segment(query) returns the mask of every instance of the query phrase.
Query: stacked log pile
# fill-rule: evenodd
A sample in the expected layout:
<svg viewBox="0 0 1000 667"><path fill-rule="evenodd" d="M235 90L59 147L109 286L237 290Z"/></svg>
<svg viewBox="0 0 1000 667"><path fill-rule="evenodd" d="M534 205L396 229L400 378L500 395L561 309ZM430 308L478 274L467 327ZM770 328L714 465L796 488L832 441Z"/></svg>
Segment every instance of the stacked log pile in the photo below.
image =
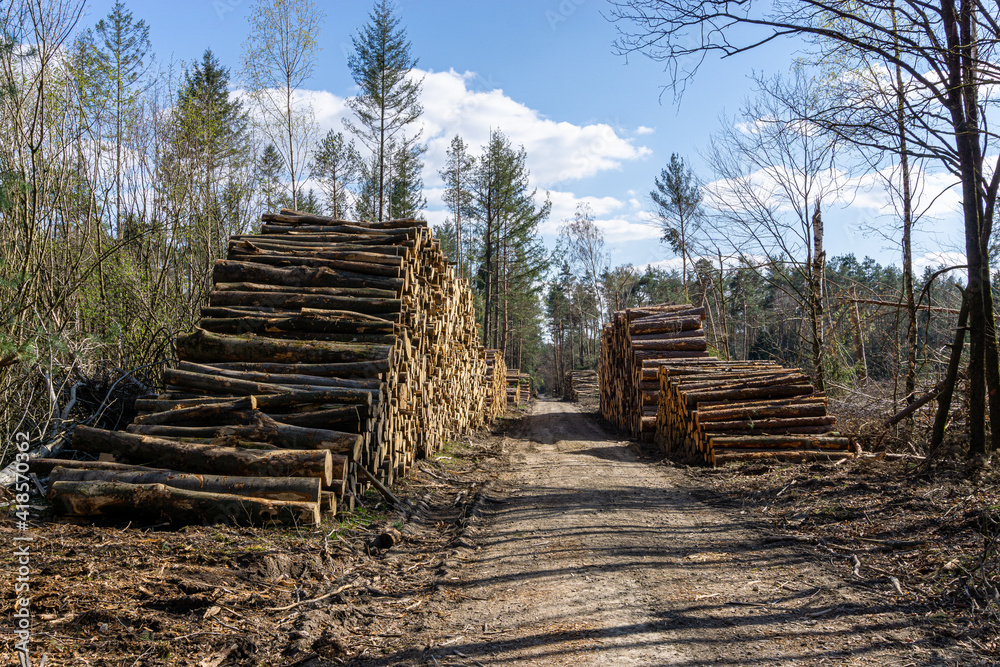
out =
<svg viewBox="0 0 1000 667"><path fill-rule="evenodd" d="M599 365L601 413L607 420L638 438L652 440L656 430L656 418L660 397L657 369L661 364L673 361L711 358L708 352L707 340L702 325L705 315L704 308L687 305L660 305L618 311L603 329Z"/></svg>
<svg viewBox="0 0 1000 667"><path fill-rule="evenodd" d="M656 442L664 454L677 458L717 465L733 461L769 458L792 461L835 460L850 457L849 439L834 433L836 418L828 414L825 394L815 392L808 376L795 369L787 369L769 361L689 361L663 364L658 369L661 397L657 419Z"/></svg>
<svg viewBox="0 0 1000 667"><path fill-rule="evenodd" d="M506 373L507 398L508 406L519 407L529 401L532 396L533 389L532 382L530 375L526 373L522 373L519 369L508 369Z"/></svg>
<svg viewBox="0 0 1000 667"><path fill-rule="evenodd" d="M507 408L507 372L502 353L498 350L484 350L486 362L486 371L484 377L484 382L486 389L484 412L484 419L486 423L491 423L505 412Z"/></svg>
<svg viewBox="0 0 1000 667"><path fill-rule="evenodd" d="M595 401L599 399L599 385L598 374L596 370L580 370L576 371L567 372L564 377L564 392L563 396L564 400L573 402L586 401Z"/></svg>
<svg viewBox="0 0 1000 667"><path fill-rule="evenodd" d="M478 343L471 291L456 276L424 221L350 222L287 211L265 217L260 235L231 237L227 259L215 263L214 286L195 332L177 337L178 367L164 371L166 394L136 402L140 415L124 434L80 427L74 432L74 448L83 452L112 454L125 463L150 465L158 470L130 468L79 472L56 471L51 493L56 506L70 515L151 509L181 517L222 515L239 522L318 520L320 510L353 504L355 496L371 483L378 487L406 474L415 458L438 451L444 439L492 418L502 401L488 400L496 380L483 381L498 368Z"/></svg>

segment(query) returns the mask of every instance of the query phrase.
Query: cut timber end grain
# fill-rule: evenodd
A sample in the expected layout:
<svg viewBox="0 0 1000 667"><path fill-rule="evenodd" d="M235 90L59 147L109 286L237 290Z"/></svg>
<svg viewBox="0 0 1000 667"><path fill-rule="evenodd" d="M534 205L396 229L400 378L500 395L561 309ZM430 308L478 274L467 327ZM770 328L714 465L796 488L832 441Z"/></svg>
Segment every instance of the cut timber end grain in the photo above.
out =
<svg viewBox="0 0 1000 667"><path fill-rule="evenodd" d="M602 416L635 436L654 440L663 453L687 461L698 461L712 465L728 461L770 456L795 461L849 456L849 440L832 433L837 419L827 414L825 394L815 392L807 376L795 369L785 369L771 361L724 361L707 355L709 339L700 326L706 310L686 305L662 305L616 312L603 330L599 371Z"/></svg>
<svg viewBox="0 0 1000 667"><path fill-rule="evenodd" d="M214 286L197 331L177 338L179 365L165 372L166 393L135 402L141 416L123 433L76 432L79 448L96 452L114 451L122 460L192 473L265 477L320 477L333 495L323 496L323 508L350 507L372 482L359 476L363 467L386 486L412 469L415 457L433 454L445 440L494 420L506 408L506 378L502 355L485 353L481 345L469 283L457 277L425 222L405 221L351 223L287 210L264 219L263 234L230 237L228 259L217 261L213 269ZM514 392L528 396L527 378L515 378Z"/></svg>

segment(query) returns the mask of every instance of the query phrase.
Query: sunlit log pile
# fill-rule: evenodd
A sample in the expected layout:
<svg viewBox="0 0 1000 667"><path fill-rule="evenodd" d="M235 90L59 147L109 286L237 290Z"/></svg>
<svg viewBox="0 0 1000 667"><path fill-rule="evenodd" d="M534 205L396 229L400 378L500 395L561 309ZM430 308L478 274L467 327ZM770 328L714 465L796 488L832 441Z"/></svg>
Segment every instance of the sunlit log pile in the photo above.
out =
<svg viewBox="0 0 1000 667"><path fill-rule="evenodd" d="M214 264L214 286L195 332L177 338L178 367L164 371L165 394L137 401L139 416L125 433L77 427L72 448L92 455L109 454L126 467L102 465L95 470L54 469L50 495L56 507L65 514L154 514L182 522L222 518L240 523L275 521L316 523L321 511L352 504L369 483L380 487L407 473L416 457L434 453L445 439L497 416L495 373L499 372L507 394L502 360L486 354L478 340L471 293L464 280L458 279L424 221L351 222L287 211L265 215L260 235L231 237L227 258Z"/></svg>
<svg viewBox="0 0 1000 667"><path fill-rule="evenodd" d="M705 315L705 309L688 305L660 305L618 311L604 328L602 335L599 364L601 413L607 420L636 437L651 440L655 432L657 409L660 397L657 370L661 363L684 359L709 358L707 340L702 325Z"/></svg>
<svg viewBox="0 0 1000 667"><path fill-rule="evenodd" d="M768 458L790 461L837 460L851 456L849 439L834 433L836 418L828 414L826 394L815 392L808 376L795 369L786 369L770 361L746 361L689 360L661 364L658 369L661 398L657 417L655 441L665 455L684 460L720 465L728 462Z"/></svg>
<svg viewBox="0 0 1000 667"><path fill-rule="evenodd" d="M487 424L493 422L507 410L507 372L502 353L496 349L484 350L486 362L486 371L484 377L484 383L486 387L484 410L484 419Z"/></svg>
<svg viewBox="0 0 1000 667"><path fill-rule="evenodd" d="M564 400L574 402L596 400L600 397L598 374L596 370L579 370L565 373L563 386L564 390L563 396Z"/></svg>
<svg viewBox="0 0 1000 667"><path fill-rule="evenodd" d="M519 369L507 369L506 374L506 384L507 388L506 392L508 407L519 407L528 403L532 396L533 390L532 381L530 375L526 373L522 373Z"/></svg>

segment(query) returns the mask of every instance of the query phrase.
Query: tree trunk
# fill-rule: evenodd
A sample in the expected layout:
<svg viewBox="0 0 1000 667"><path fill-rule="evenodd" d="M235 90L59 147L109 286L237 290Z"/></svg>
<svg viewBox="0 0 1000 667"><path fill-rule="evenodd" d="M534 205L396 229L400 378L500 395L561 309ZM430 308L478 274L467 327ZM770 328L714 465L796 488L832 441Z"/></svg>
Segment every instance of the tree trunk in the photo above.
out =
<svg viewBox="0 0 1000 667"><path fill-rule="evenodd" d="M333 482L333 462L329 451L288 450L248 451L233 448L191 444L148 436L77 426L73 433L73 448L83 452L116 454L127 460L174 470L222 475L296 477L319 477L326 487Z"/></svg>
<svg viewBox="0 0 1000 667"><path fill-rule="evenodd" d="M245 525L260 525L275 522L297 525L315 525L320 523L320 503L305 503L189 490L170 487L163 484L132 484L112 482L60 481L52 485L49 495L57 513L75 516L107 515L132 518L139 517L163 519L172 523L193 524L224 522Z"/></svg>
<svg viewBox="0 0 1000 667"><path fill-rule="evenodd" d="M810 319L814 373L814 384L817 391L825 391L824 333L823 312L825 272L825 253L823 241L824 230L821 214L821 203L817 199L812 220L813 246L812 265L810 275Z"/></svg>
<svg viewBox="0 0 1000 667"><path fill-rule="evenodd" d="M194 333L177 337L176 346L179 359L196 362L221 362L225 361L240 362L336 363L388 359L391 351L390 346L316 341L293 341L260 337L215 334L197 328Z"/></svg>
<svg viewBox="0 0 1000 667"><path fill-rule="evenodd" d="M932 431L929 449L932 454L939 448L943 441L955 385L957 381L960 367L962 353L966 336L969 311L969 302L963 291L963 299L953 343L948 368L938 396L938 405Z"/></svg>
<svg viewBox="0 0 1000 667"><path fill-rule="evenodd" d="M321 496L321 486L319 478L291 477L244 477L192 474L166 470L99 470L75 469L58 466L50 472L50 482L68 481L81 482L115 482L129 484L162 484L173 488L267 499L308 503L319 503Z"/></svg>

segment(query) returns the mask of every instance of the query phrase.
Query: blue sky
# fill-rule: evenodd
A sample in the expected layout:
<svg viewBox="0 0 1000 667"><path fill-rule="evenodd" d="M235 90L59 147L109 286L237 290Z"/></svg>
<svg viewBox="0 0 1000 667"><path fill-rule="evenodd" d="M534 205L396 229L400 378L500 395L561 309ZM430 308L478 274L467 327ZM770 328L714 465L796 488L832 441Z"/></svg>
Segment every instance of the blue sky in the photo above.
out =
<svg viewBox="0 0 1000 667"><path fill-rule="evenodd" d="M509 0L505 2L398 0L397 5L425 78L423 102L426 111L428 219L433 223L444 220L437 175L448 141L458 132L477 150L491 127L499 127L516 143L525 144L536 186L552 193L555 214L543 231L552 246L561 219L569 217L580 200L591 204L606 235L614 264L672 263L672 255L648 221L649 195L654 179L673 151L686 158L704 180L712 173L700 156L723 113L734 114L753 89L751 72L774 74L787 70L799 47L789 40L725 62L708 58L678 105L669 91L660 96L667 78L661 66L639 55L626 59L613 53L615 26L603 17L610 10L605 0ZM156 57L162 64L195 61L209 46L237 78L250 0L175 0L169 3L131 1L126 6L149 24ZM318 65L307 87L322 130L340 127L344 98L352 95L353 83L346 65L352 35L367 20L369 2L318 2L326 13ZM828 254L871 255L883 262L896 262L897 253L887 240L864 233L864 226L883 220L879 193L862 193L826 216ZM939 250L956 250L961 244L951 211L954 199L944 198L937 206L938 219L920 239L926 263L937 264ZM109 12L114 0L92 1L83 23L90 26Z"/></svg>

